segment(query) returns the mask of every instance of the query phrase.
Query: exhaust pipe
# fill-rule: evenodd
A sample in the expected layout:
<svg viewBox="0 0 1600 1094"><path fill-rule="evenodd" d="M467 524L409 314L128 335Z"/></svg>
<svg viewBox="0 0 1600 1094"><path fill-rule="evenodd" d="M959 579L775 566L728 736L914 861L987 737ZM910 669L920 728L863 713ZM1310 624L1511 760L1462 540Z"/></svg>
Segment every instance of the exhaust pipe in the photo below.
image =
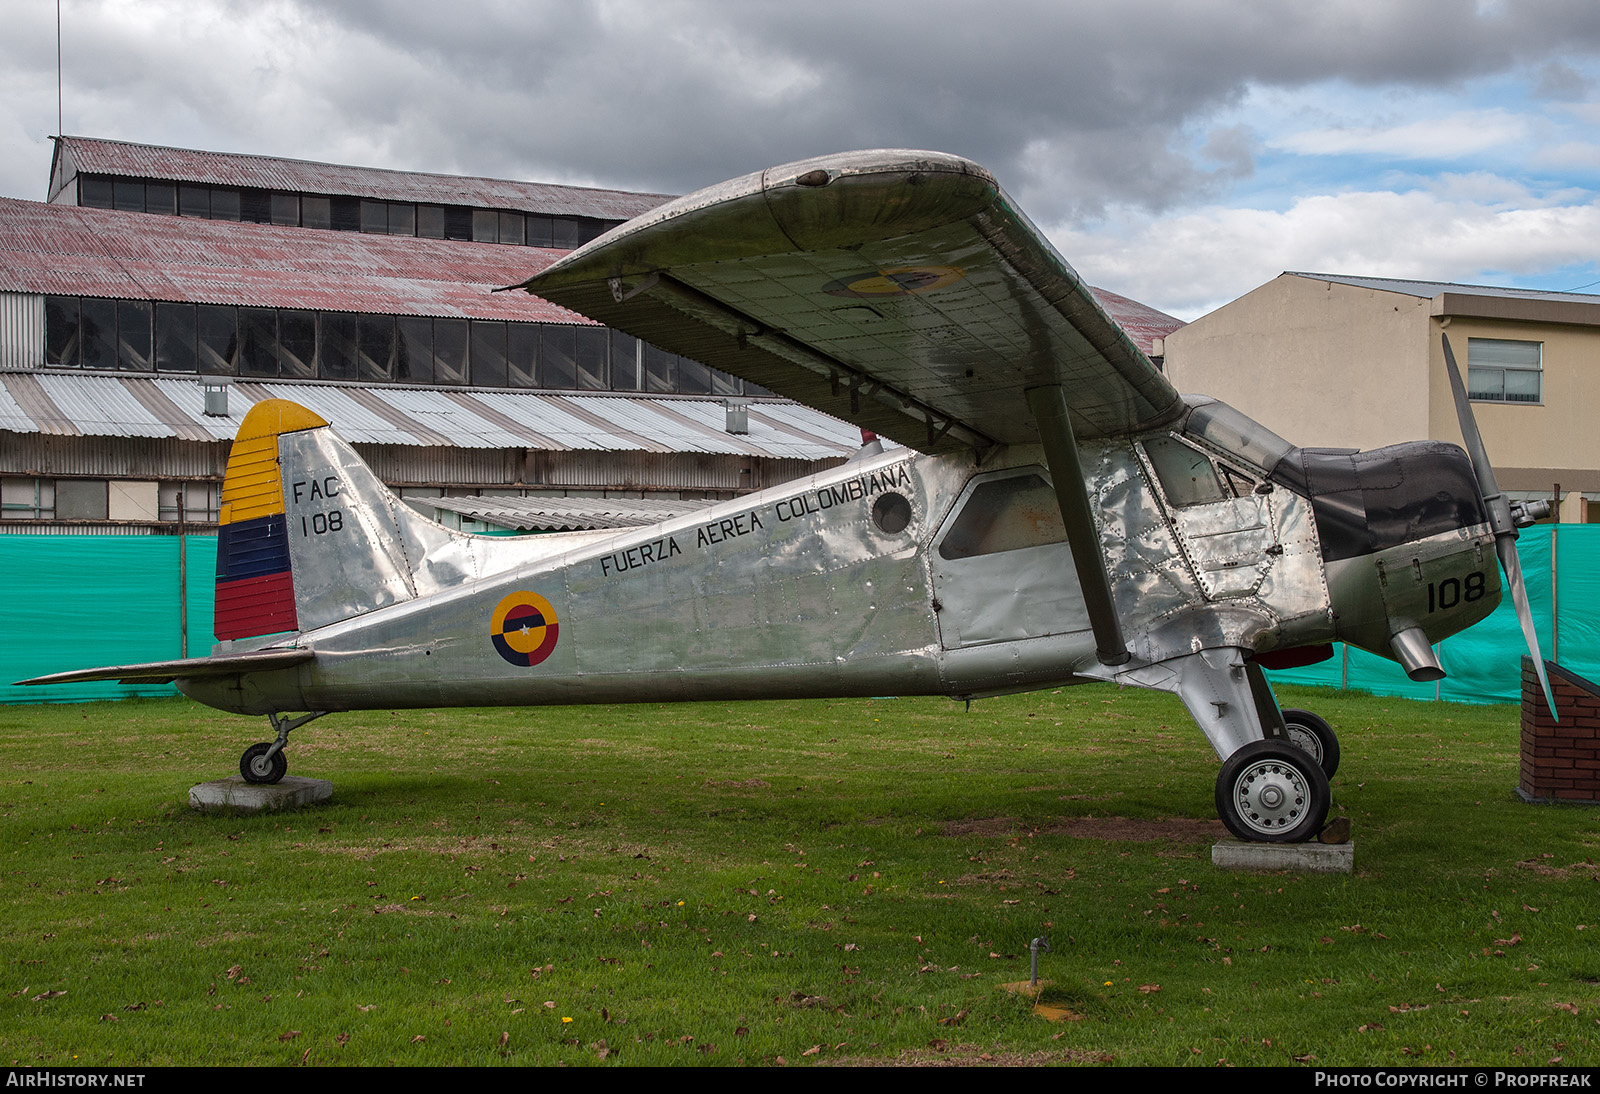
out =
<svg viewBox="0 0 1600 1094"><path fill-rule="evenodd" d="M1411 680L1417 682L1433 682L1443 679L1446 675L1439 662L1437 656L1426 635L1420 627L1412 626L1394 635L1391 640L1391 648Z"/></svg>

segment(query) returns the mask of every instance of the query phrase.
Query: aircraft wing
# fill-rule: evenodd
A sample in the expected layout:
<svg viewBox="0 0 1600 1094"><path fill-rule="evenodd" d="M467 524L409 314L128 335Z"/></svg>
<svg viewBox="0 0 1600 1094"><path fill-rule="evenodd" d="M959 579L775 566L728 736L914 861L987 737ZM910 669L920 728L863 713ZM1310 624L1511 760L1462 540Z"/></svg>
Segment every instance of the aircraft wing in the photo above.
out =
<svg viewBox="0 0 1600 1094"><path fill-rule="evenodd" d="M125 684L151 684L166 683L180 677L189 678L228 676L290 667L314 660L314 651L307 649L265 651L68 671L16 682L18 686L116 680Z"/></svg>
<svg viewBox="0 0 1600 1094"><path fill-rule="evenodd" d="M517 286L658 346L723 370L927 453L1040 440L1024 391L1057 384L1067 392L1074 433L1081 438L1117 435L1165 424L1181 414L1180 395L1093 299L1087 287L982 167L956 156L920 151L887 150L839 154L776 167L682 197L605 234Z"/></svg>

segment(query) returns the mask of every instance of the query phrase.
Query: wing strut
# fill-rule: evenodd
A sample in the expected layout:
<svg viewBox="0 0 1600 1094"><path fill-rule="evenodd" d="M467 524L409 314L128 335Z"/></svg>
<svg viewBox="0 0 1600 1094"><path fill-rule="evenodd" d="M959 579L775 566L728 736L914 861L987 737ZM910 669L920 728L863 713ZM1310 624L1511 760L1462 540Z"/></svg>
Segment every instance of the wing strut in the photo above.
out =
<svg viewBox="0 0 1600 1094"><path fill-rule="evenodd" d="M1077 575L1095 636L1097 659L1104 665L1121 665L1131 659L1114 603L1081 466L1064 390L1059 384L1027 389L1027 400L1038 427L1067 534Z"/></svg>

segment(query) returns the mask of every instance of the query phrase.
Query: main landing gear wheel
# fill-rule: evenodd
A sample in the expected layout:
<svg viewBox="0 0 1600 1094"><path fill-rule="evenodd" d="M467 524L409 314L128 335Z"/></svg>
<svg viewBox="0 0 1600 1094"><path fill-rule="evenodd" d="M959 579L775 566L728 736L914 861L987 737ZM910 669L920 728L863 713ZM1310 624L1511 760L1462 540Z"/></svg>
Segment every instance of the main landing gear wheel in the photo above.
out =
<svg viewBox="0 0 1600 1094"><path fill-rule="evenodd" d="M1339 742L1333 729L1324 719L1308 711L1299 709L1284 709L1282 713L1290 742L1311 755L1316 759L1326 777L1332 779L1339 765L1341 756Z"/></svg>
<svg viewBox="0 0 1600 1094"><path fill-rule="evenodd" d="M1215 801L1219 816L1234 835L1244 841L1285 843L1302 842L1314 838L1322 829L1330 803L1330 789L1322 769L1307 753L1291 745L1266 740L1249 743L1235 752L1223 763L1216 782Z"/></svg>
<svg viewBox="0 0 1600 1094"><path fill-rule="evenodd" d="M241 775L247 782L258 784L276 784L285 776L287 768L287 760L281 748L268 759L267 753L274 747L271 743L263 742L252 745L243 753L239 767Z"/></svg>

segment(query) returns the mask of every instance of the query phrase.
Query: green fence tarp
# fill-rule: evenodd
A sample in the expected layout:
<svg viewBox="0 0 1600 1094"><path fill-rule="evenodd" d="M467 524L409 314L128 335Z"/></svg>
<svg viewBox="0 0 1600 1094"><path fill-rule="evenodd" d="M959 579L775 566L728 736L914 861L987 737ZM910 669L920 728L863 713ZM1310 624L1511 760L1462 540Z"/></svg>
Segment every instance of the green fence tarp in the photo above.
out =
<svg viewBox="0 0 1600 1094"><path fill-rule="evenodd" d="M28 688L6 687L7 682L71 669L177 658L183 654L179 615L180 539L174 536L64 536L0 535L0 572L6 585L0 606L0 702L65 701L173 694L172 685L125 686L113 682ZM1437 685L1412 683L1396 663L1358 649L1336 646L1334 659L1316 665L1270 673L1274 682L1355 688L1379 694L1483 703L1519 701L1523 637L1508 595L1489 619L1441 643L1438 654L1448 676ZM1600 525L1539 525L1524 530L1518 547L1542 651L1550 658L1554 623L1557 661L1584 676L1600 679ZM187 589L188 656L208 655L213 643L213 595L216 537L187 535L181 542ZM1552 544L1559 584L1551 588Z"/></svg>
<svg viewBox="0 0 1600 1094"><path fill-rule="evenodd" d="M0 573L6 592L0 599L0 701L15 703L108 699L136 695L175 695L173 685L124 685L112 682L18 688L9 686L13 681L74 669L178 658L185 655L179 605L187 603L189 657L208 655L214 643L213 620L216 536L51 535L0 535ZM180 596L180 569L188 591Z"/></svg>

